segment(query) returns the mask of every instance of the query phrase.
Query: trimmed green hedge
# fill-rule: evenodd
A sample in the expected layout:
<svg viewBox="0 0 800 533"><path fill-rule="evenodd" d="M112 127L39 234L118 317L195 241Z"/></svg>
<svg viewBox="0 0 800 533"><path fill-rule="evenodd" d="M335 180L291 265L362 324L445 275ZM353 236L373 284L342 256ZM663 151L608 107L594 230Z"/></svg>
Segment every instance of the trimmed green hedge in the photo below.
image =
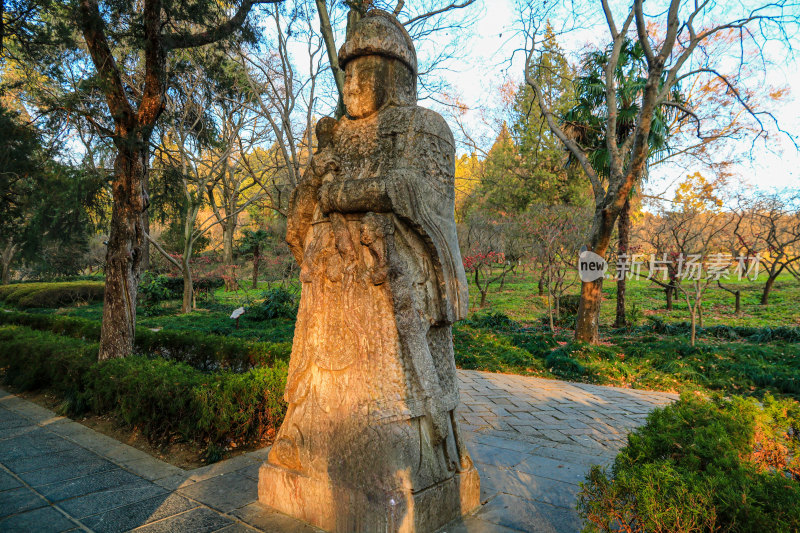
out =
<svg viewBox="0 0 800 533"><path fill-rule="evenodd" d="M696 332L698 337L710 337L728 340L745 340L755 343L766 343L778 341L793 342L800 342L800 328L793 326L765 327L717 325L718 326L698 327ZM642 332L653 331L660 334L671 335L690 335L692 325L688 322L674 323L667 323L656 317L650 317L650 325L641 326L635 330ZM612 333L616 331L625 331L624 330L613 330Z"/></svg>
<svg viewBox="0 0 800 533"><path fill-rule="evenodd" d="M166 359L183 362L201 371L213 371L224 369L239 372L261 365L271 365L278 361L288 361L291 350L291 343L278 343L258 342L192 332L180 332L165 330L155 332L139 326L136 332L135 349L139 354L162 357ZM65 316L0 311L0 324L16 324L39 330L97 342L100 338L101 324L97 321Z"/></svg>
<svg viewBox="0 0 800 533"><path fill-rule="evenodd" d="M767 394L761 406L754 400L739 397L704 399L694 395L684 395L678 402L648 415L647 424L628 436L628 444L616 458L610 473L597 466L593 467L578 496L578 509L585 521L584 532L632 531L654 533L682 531L783 532L800 530L800 403L789 399L776 400Z"/></svg>
<svg viewBox="0 0 800 533"><path fill-rule="evenodd" d="M248 444L273 436L282 421L286 408L282 398L287 372L286 364L280 361L273 367L257 367L243 373L225 371L205 373L180 362L137 356L100 362L96 361L98 345L44 331L37 331L22 326L0 325L0 366L3 372L3 381L21 390L51 389L65 400L64 411L73 415L89 410L99 414L113 413L128 424L139 428L148 439L159 444L178 438L214 448L232 442Z"/></svg>
<svg viewBox="0 0 800 533"><path fill-rule="evenodd" d="M22 308L54 308L77 303L89 303L102 300L104 292L104 281L74 281L72 282L22 283L9 285L0 287L0 301Z"/></svg>

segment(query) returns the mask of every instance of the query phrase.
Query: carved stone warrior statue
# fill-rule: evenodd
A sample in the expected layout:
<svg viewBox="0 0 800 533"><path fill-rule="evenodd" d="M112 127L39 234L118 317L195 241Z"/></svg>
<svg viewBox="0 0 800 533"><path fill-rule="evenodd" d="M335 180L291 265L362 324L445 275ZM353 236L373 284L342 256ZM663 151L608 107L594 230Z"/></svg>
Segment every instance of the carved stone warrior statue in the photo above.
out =
<svg viewBox="0 0 800 533"><path fill-rule="evenodd" d="M322 119L317 126L318 147L310 169L292 195L286 238L301 269L302 291L285 395L289 409L258 480L260 502L330 531L433 531L479 504L479 478L462 440L454 411L459 401L450 325L466 315L468 293L454 223L454 140L442 116L416 105L417 57L409 35L391 14L374 9L359 22L338 54L346 75L344 99L347 115L340 120Z"/></svg>

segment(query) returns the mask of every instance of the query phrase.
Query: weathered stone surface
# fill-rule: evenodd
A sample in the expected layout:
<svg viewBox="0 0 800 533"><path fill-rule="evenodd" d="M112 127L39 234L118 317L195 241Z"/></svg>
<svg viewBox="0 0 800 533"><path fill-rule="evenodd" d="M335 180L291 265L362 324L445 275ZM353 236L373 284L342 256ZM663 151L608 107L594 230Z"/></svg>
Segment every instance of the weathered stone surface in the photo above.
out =
<svg viewBox="0 0 800 533"><path fill-rule="evenodd" d="M408 34L390 14L374 10L359 22L351 39L340 53L346 72L344 100L348 115L340 120L322 119L316 129L320 145L309 172L292 195L286 238L300 266L302 290L285 397L290 407L259 478L260 502L325 529L340 531L431 531L479 505L479 478L464 445L454 411L459 401L451 332L452 323L467 314L467 286L457 242L454 218L454 144L452 134L440 114L416 106L416 56Z"/></svg>

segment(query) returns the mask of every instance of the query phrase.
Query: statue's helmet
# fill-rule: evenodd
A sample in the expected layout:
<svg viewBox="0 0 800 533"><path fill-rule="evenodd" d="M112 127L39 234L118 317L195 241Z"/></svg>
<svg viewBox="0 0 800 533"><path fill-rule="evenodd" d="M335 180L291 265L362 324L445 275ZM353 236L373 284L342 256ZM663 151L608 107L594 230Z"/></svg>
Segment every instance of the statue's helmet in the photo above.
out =
<svg viewBox="0 0 800 533"><path fill-rule="evenodd" d="M377 9L372 9L356 24L349 39L340 49L338 55L339 65L343 70L348 62L358 57L376 55L397 59L407 66L416 77L417 73L417 61L415 49L411 37L396 17L385 11Z"/></svg>

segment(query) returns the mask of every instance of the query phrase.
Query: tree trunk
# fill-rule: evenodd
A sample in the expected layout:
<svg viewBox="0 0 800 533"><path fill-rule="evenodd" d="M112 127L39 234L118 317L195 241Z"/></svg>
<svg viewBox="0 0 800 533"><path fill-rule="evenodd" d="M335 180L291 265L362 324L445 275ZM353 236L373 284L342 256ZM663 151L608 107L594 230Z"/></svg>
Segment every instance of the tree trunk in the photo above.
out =
<svg viewBox="0 0 800 533"><path fill-rule="evenodd" d="M190 313L194 307L194 301L193 282L188 262L184 261L182 263L183 287L183 296L181 313Z"/></svg>
<svg viewBox="0 0 800 533"><path fill-rule="evenodd" d="M630 215L631 207L629 198L624 205L617 222L619 240L618 247L618 251L619 255L628 254L630 238ZM620 328L627 325L626 314L626 276L624 275L617 280L617 293L615 327Z"/></svg>
<svg viewBox="0 0 800 533"><path fill-rule="evenodd" d="M670 311L673 310L673 297L675 292L675 288L671 281L670 284L665 287L666 305L666 310Z"/></svg>
<svg viewBox="0 0 800 533"><path fill-rule="evenodd" d="M481 290L480 293L481 295L479 307L482 309L483 307L484 309L486 296L487 291L485 290Z"/></svg>
<svg viewBox="0 0 800 533"><path fill-rule="evenodd" d="M575 337L577 341L585 342L595 344L599 338L599 317L602 294L602 278L592 282L582 282L579 306L577 316Z"/></svg>
<svg viewBox="0 0 800 533"><path fill-rule="evenodd" d="M543 297L544 293L544 275L542 275L539 280L538 283L538 295Z"/></svg>
<svg viewBox="0 0 800 533"><path fill-rule="evenodd" d="M736 290L734 294L735 294L735 314L739 315L740 311L740 300L741 292L740 290Z"/></svg>
<svg viewBox="0 0 800 533"><path fill-rule="evenodd" d="M696 313L694 309L690 307L691 323L691 346L695 346L696 336Z"/></svg>
<svg viewBox="0 0 800 533"><path fill-rule="evenodd" d="M103 316L98 360L126 357L132 352L135 334L136 302L145 240L142 214L147 206L142 189L143 180L147 170L147 143L139 138L135 144L143 148L135 150L120 146L115 161L115 173L112 185L113 205L106 257L106 271Z"/></svg>
<svg viewBox="0 0 800 533"><path fill-rule="evenodd" d="M223 264L233 264L233 245L234 235L237 225L237 215L231 215L223 223Z"/></svg>
<svg viewBox="0 0 800 533"><path fill-rule="evenodd" d="M145 239L142 249L141 271L146 271L150 269L150 243ZM149 213L146 209L142 214L142 218L144 230L148 236L150 233L150 222ZM149 198L148 188L149 186L147 174L145 172L145 179L143 179L143 191L147 198Z"/></svg>
<svg viewBox="0 0 800 533"><path fill-rule="evenodd" d="M582 282L580 300L576 321L575 340L596 344L599 338L599 318L602 299L602 289L603 277L591 282ZM603 206L596 206L589 238L588 250L592 251L601 257L605 258L609 246L617 216L622 205L616 208L612 205L607 207ZM618 194L627 194L627 190L620 190Z"/></svg>
<svg viewBox="0 0 800 533"><path fill-rule="evenodd" d="M763 290L760 302L760 305L764 306L768 305L769 297L771 291L773 287L774 282L778 275L770 275L767 280Z"/></svg>
<svg viewBox="0 0 800 533"><path fill-rule="evenodd" d="M255 248L253 259L253 269L252 288L257 290L258 286L258 278L260 262L260 251L258 247Z"/></svg>
<svg viewBox="0 0 800 533"><path fill-rule="evenodd" d="M10 283L11 273L11 263L16 252L17 246L16 244L9 242L2 251L2 272L1 281L2 285L7 285Z"/></svg>
<svg viewBox="0 0 800 533"><path fill-rule="evenodd" d="M190 206L186 214L184 230L184 247L181 260L181 269L183 280L183 299L181 312L185 314L191 312L194 308L194 295L190 264L193 249L194 239L197 238L194 234L194 227L200 207L199 205Z"/></svg>

